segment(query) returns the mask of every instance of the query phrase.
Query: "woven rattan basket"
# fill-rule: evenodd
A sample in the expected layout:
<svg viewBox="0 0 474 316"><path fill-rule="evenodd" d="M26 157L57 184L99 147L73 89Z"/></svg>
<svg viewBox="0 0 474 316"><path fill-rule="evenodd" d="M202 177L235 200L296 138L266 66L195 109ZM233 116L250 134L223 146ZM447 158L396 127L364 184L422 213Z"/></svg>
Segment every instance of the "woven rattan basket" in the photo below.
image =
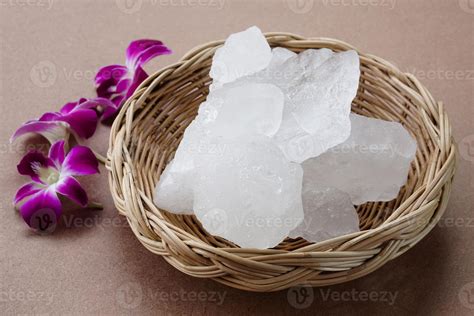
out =
<svg viewBox="0 0 474 316"><path fill-rule="evenodd" d="M427 90L413 75L404 73L381 58L360 52L361 74L358 94L352 105L352 110L363 115L402 123L417 140L418 152L410 170L408 182L395 200L388 202L368 203L358 207L361 232L343 236L311 245L303 239L286 240L273 249L261 250L240 248L221 238L209 235L194 216L176 215L158 209L153 203L153 190L167 162L171 160L185 129L196 115L199 104L205 100L210 82L208 75L213 55L224 41L216 41L195 48L178 62L160 70L148 78L125 104L113 125L111 132L107 164L111 191L118 211L126 217L131 228L141 243L152 252L161 256L180 271L199 278L210 278L233 287L253 291L275 291L298 285L324 286L348 281L368 274L411 248L435 226L446 208L455 170L456 147L451 134L451 128L442 103L436 101ZM272 47L281 46L297 52L310 48L327 48L338 51L356 48L340 41L326 38L308 38L286 33L269 33L265 35Z"/></svg>

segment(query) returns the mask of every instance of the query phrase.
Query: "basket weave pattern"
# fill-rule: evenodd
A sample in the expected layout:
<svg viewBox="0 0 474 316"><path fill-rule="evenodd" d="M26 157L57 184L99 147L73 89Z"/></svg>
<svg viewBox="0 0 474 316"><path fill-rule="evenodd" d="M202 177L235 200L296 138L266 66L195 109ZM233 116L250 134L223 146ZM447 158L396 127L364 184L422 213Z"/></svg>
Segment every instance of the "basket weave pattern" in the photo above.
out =
<svg viewBox="0 0 474 316"><path fill-rule="evenodd" d="M211 80L208 75L213 54L224 41L215 41L193 49L179 61L151 75L124 105L111 130L107 164L111 192L118 211L127 218L129 224L138 239L148 250L163 257L178 270L195 277L210 278L233 287L253 291L275 291L301 284L321 286L345 282L368 274L411 248L435 226L446 208L455 170L456 147L451 134L451 128L442 103L435 100L428 91L413 75L400 72L396 67L381 58L360 52L361 75L358 93L352 104L352 111L362 115L402 123L418 142L418 151L409 173L408 182L394 201L369 203L357 207L361 231L315 244L309 243L302 239L287 239L273 249L260 250L240 248L222 238L209 235L194 216L176 215L158 209L153 202L153 191L163 169L172 158L185 129L194 118L201 102L205 100ZM297 52L311 48L328 48L336 51L356 49L346 43L328 38L307 38L287 33L267 33L266 37L272 47L281 46Z"/></svg>

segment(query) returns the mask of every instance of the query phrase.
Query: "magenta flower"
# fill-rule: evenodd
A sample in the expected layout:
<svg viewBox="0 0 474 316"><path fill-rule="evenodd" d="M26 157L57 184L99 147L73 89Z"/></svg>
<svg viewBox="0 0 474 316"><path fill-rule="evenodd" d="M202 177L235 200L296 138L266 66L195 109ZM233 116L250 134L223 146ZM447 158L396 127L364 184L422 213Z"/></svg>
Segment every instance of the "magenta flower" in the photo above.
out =
<svg viewBox="0 0 474 316"><path fill-rule="evenodd" d="M114 117L124 102L132 95L135 90L148 76L141 66L156 56L170 54L173 52L162 43L163 42L156 40L142 39L131 42L126 51L126 65L111 65L101 68L98 72L95 78L96 88L98 96L111 100L115 106L106 108L104 112L103 120L109 120Z"/></svg>
<svg viewBox="0 0 474 316"><path fill-rule="evenodd" d="M88 198L86 193L74 176L88 175L98 173L98 162L91 150L83 146L77 146L72 148L69 153L65 156L65 141L58 141L51 146L48 157L39 152L30 152L26 154L17 167L20 174L30 176L32 181L24 185L18 190L14 199L14 204L17 205L23 201L19 208L20 213L28 225L33 226L32 220L36 212L46 210L50 211L58 219L62 212L61 203L59 199L58 194L65 196L84 207L88 204Z"/></svg>
<svg viewBox="0 0 474 316"><path fill-rule="evenodd" d="M38 119L29 121L23 124L14 134L10 140L12 142L22 135L29 134L39 134L46 138L52 144L61 139L67 139L70 131L82 138L90 138L95 132L98 121L98 109L102 109L106 112L106 109L114 106L108 99L102 98L89 99L81 98L79 101L67 103L61 108L59 112L48 112L44 114Z"/></svg>

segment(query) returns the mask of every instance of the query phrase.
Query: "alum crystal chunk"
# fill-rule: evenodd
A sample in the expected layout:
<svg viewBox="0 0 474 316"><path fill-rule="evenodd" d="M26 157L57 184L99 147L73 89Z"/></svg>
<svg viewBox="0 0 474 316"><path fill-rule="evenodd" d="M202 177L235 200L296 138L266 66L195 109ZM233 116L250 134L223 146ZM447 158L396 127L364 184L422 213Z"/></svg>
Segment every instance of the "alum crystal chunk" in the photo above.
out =
<svg viewBox="0 0 474 316"><path fill-rule="evenodd" d="M348 140L316 158L309 159L303 163L305 187L312 188L333 187L349 194L354 205L362 204L368 201L388 201L393 199L397 196L400 189L406 182L409 168L416 152L416 142L400 123L387 121L366 117L351 113L352 132Z"/></svg>
<svg viewBox="0 0 474 316"><path fill-rule="evenodd" d="M284 101L284 96L280 89L274 85L261 83L248 83L246 82L238 85L225 85L221 88L211 93L205 102L201 105L199 113L205 123L204 128L208 129L211 135L227 138L231 138L240 137L244 135L258 135L273 136L277 131L281 124Z"/></svg>
<svg viewBox="0 0 474 316"><path fill-rule="evenodd" d="M304 221L299 224L299 226L292 231L289 236L293 238L301 237L311 242L317 242L347 234L359 231L359 221L357 213L348 194L333 188L322 188L318 190L310 189L306 190L303 187L303 197Z"/></svg>
<svg viewBox="0 0 474 316"><path fill-rule="evenodd" d="M166 167L162 174L161 174L159 182L155 190L154 197L154 202L159 208L178 214L193 214L193 192L192 179L188 176L189 172L184 172L174 171L174 161L171 161Z"/></svg>
<svg viewBox="0 0 474 316"><path fill-rule="evenodd" d="M269 66L265 69L253 75L242 77L236 80L233 85L251 82L270 83L279 87L284 95L284 106L282 123L274 138L279 147L290 161L301 163L305 160L319 155L328 149L346 140L350 134L350 122L349 118L351 103L357 92L360 72L358 54L354 51L336 53L328 49L308 49L297 55L290 52L283 48L279 50L275 48L273 52L274 56Z"/></svg>
<svg viewBox="0 0 474 316"><path fill-rule="evenodd" d="M254 26L242 32L232 34L226 40L223 46L215 52L210 72L210 77L218 84L223 84L234 81L235 79L255 73L267 67L272 58L272 54L270 46L258 27Z"/></svg>
<svg viewBox="0 0 474 316"><path fill-rule="evenodd" d="M303 218L303 213L301 196L302 176L302 170L300 165L288 162L278 148L267 138L259 138L245 142L238 141L229 145L228 149L222 157L215 156L198 164L199 175L196 179L194 194L194 212L205 228L209 233L221 236L243 247L256 248L270 248L275 246L285 238L291 230L295 228Z"/></svg>

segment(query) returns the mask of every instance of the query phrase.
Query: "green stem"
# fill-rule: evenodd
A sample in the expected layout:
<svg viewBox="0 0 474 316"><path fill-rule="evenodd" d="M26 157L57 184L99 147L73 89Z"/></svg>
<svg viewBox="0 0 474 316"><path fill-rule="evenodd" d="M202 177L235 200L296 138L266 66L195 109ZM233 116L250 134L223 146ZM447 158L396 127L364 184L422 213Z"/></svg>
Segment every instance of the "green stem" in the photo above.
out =
<svg viewBox="0 0 474 316"><path fill-rule="evenodd" d="M87 204L86 208L98 210L102 210L104 209L102 204L98 202L95 202L91 201Z"/></svg>

